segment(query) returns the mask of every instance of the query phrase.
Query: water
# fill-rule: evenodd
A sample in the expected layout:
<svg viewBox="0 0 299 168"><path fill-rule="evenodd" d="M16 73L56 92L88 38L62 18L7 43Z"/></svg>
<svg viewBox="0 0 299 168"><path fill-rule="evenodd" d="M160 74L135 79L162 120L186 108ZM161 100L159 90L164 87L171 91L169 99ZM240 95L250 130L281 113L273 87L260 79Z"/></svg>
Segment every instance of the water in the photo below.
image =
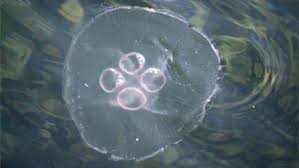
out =
<svg viewBox="0 0 299 168"><path fill-rule="evenodd" d="M5 1L1 6L3 22L1 38L1 84L1 166L8 167L188 167L298 167L298 22L298 1L278 1L274 2L256 1L181 1L175 0L163 1L159 0L143 1L107 1L103 2L92 0L79 2L75 0L61 1ZM108 6L120 5L133 5L158 8L164 8L184 17L208 36L219 51L221 58L222 71L218 80L219 90L207 107L206 115L201 125L189 135L185 136L183 141L169 148L152 158L137 163L124 161L117 162L108 160L107 156L99 153L85 146L76 128L70 118L61 95L63 74L64 58L69 48L72 36L89 20L100 11Z"/></svg>

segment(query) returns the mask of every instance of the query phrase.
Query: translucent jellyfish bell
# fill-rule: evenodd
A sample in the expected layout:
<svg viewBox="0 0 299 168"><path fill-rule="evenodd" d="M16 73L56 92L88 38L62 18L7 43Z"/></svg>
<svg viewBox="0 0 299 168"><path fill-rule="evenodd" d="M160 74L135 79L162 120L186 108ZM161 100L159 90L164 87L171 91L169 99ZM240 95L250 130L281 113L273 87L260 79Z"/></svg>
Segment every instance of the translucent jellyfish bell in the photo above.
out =
<svg viewBox="0 0 299 168"><path fill-rule="evenodd" d="M85 143L92 148L102 153L106 153L116 160L124 159L133 160L141 160L152 156L162 151L167 146L178 142L201 122L205 115L205 105L215 91L219 60L217 53L214 47L206 36L179 17L167 11L135 7L119 7L104 11L87 24L75 37L65 60L64 83L64 99L71 115Z"/></svg>

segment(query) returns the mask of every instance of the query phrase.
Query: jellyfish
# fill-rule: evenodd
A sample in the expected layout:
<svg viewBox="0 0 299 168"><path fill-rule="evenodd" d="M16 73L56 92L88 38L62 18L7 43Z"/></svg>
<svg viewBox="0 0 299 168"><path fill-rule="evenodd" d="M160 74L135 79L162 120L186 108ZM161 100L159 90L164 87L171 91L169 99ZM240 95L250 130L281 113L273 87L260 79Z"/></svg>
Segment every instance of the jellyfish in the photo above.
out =
<svg viewBox="0 0 299 168"><path fill-rule="evenodd" d="M98 15L85 25L79 33L74 37L68 53L65 59L63 90L63 97L70 114L84 142L90 147L102 153L110 156L112 160L142 160L153 156L162 151L169 146L182 141L183 137L198 126L204 118L206 112L205 108L208 101L215 92L217 84L217 78L219 67L219 58L218 53L210 39L199 30L180 17L169 11L146 8L126 6L108 9Z"/></svg>

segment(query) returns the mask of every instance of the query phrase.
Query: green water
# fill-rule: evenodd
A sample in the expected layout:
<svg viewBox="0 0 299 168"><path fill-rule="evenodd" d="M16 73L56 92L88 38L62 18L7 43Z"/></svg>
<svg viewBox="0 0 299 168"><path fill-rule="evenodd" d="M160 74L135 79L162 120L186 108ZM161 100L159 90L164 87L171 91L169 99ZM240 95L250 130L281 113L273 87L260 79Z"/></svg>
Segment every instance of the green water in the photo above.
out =
<svg viewBox="0 0 299 168"><path fill-rule="evenodd" d="M1 8L0 16L1 48L0 53L1 71L1 86L0 91L1 97L0 112L1 122L1 167L14 168L24 167L32 168L105 167L144 167L148 168L163 167L203 167L207 168L254 167L285 168L299 167L298 142L299 104L298 100L299 52L299 25L298 16L299 5L297 0L280 1L236 0L189 1L169 0L149 0L139 1L113 0L109 1L85 0L56 0L52 1L40 0L5 0L0 2ZM207 108L207 114L199 128L187 135L181 143L170 147L166 150L152 158L140 162L126 161L112 162L108 157L89 148L84 144L73 122L70 118L62 97L62 86L64 59L70 45L72 38L86 22L96 15L107 6L129 5L158 8L164 8L172 11L186 18L195 26L199 28L212 39L221 57L221 63L223 67L219 75L219 90Z"/></svg>

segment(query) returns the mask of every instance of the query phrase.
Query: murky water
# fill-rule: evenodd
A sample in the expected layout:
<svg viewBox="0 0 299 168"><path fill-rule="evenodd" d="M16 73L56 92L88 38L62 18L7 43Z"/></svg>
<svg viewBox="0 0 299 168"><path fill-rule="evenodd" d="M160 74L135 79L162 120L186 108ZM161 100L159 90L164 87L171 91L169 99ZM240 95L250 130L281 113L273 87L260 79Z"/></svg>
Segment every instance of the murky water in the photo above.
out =
<svg viewBox="0 0 299 168"><path fill-rule="evenodd" d="M120 0L112 1L80 0L52 1L22 0L14 1L1 1L1 57L1 167L132 167L275 167L298 167L298 126L299 118L298 112L299 40L298 1L254 1L223 0L203 1L157 0L131 1ZM221 58L221 70L218 80L218 91L207 106L205 118L198 128L185 136L179 144L169 146L165 151L153 157L140 162L126 161L111 161L108 157L86 146L79 135L78 131L70 117L62 96L62 87L64 60L70 46L72 39L90 19L94 17L108 7L127 5L169 10L189 21L191 25L197 28L207 35L218 50Z"/></svg>

